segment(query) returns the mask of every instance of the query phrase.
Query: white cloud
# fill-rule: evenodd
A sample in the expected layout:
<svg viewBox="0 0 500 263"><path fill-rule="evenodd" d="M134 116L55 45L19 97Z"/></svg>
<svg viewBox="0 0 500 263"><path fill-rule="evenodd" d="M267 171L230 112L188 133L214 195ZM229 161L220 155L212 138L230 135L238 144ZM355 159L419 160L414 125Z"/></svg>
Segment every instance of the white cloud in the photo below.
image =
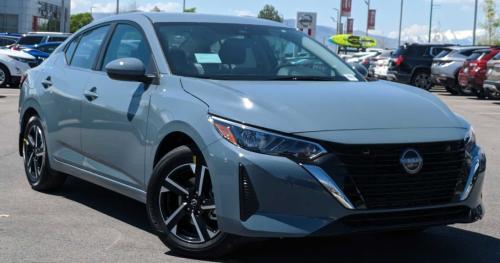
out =
<svg viewBox="0 0 500 263"><path fill-rule="evenodd" d="M472 42L472 38L473 34L472 30L441 30L437 28L433 28L431 38L432 42L439 43L457 43L464 44ZM428 42L428 25L414 24L413 25L403 28L401 36L403 42ZM388 38L398 39L398 31L393 31L388 34ZM485 32L481 29L477 29L477 35L479 38L483 36Z"/></svg>
<svg viewBox="0 0 500 263"><path fill-rule="evenodd" d="M232 13L237 16L249 16L254 17L256 16L252 11L248 10L232 10Z"/></svg>
<svg viewBox="0 0 500 263"><path fill-rule="evenodd" d="M112 13L116 11L116 0L99 1L99 3L95 0L71 0L71 13L73 14L85 12L90 12L91 8L93 12L100 13ZM128 2L121 4L120 9L123 10L137 9L138 10L148 12L152 10L156 6L162 11L168 12L172 12L181 11L182 9L181 4L174 2L170 2L160 1L151 3L141 4L136 2L132 3L136 3L136 7Z"/></svg>
<svg viewBox="0 0 500 263"><path fill-rule="evenodd" d="M141 11L147 12L151 11L154 7L158 7L161 11L167 12L171 12L182 11L182 7L179 3L171 2L158 2L156 3L151 3L140 5L137 6L137 9Z"/></svg>

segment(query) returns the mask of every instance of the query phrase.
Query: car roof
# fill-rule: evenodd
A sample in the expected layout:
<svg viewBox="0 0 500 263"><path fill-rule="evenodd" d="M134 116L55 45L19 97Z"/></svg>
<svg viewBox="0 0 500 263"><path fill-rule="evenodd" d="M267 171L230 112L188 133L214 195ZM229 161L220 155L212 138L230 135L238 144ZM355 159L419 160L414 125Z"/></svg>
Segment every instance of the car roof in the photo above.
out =
<svg viewBox="0 0 500 263"><path fill-rule="evenodd" d="M193 13L178 13L156 12L137 12L135 13L131 13L115 15L100 19L95 22L102 22L128 19L132 20L140 16L145 16L153 23L213 23L236 24L259 25L281 27L287 27L285 24L263 19L251 17L228 16L222 15L216 15Z"/></svg>
<svg viewBox="0 0 500 263"><path fill-rule="evenodd" d="M490 52L493 50L491 49L486 48L484 49L479 49L474 51L473 53L483 53Z"/></svg>
<svg viewBox="0 0 500 263"><path fill-rule="evenodd" d="M0 35L0 38L8 39L17 40L21 38L19 36L5 35Z"/></svg>
<svg viewBox="0 0 500 263"><path fill-rule="evenodd" d="M450 49L455 50L460 50L458 51L465 50L477 50L490 48L487 46L453 46L451 47L450 48Z"/></svg>
<svg viewBox="0 0 500 263"><path fill-rule="evenodd" d="M51 32L50 32L30 32L26 34L23 34L23 37L30 36L45 36L62 37L67 37L71 35L70 33Z"/></svg>

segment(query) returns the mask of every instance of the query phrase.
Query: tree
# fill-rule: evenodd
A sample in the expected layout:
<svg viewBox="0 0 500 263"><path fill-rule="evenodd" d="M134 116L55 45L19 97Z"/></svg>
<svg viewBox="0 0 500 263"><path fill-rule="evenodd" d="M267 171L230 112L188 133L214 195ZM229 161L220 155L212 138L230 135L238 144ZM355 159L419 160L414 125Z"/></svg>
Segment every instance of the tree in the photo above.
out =
<svg viewBox="0 0 500 263"><path fill-rule="evenodd" d="M279 13L277 9L275 9L275 7L271 5L265 5L258 15L258 18L266 19L279 22L283 22L283 17L279 15Z"/></svg>
<svg viewBox="0 0 500 263"><path fill-rule="evenodd" d="M90 23L93 21L93 18L91 14L87 12L88 13L81 13L73 15L71 15L70 20L70 32L73 33L77 31L81 28Z"/></svg>
<svg viewBox="0 0 500 263"><path fill-rule="evenodd" d="M497 39L497 31L500 26L500 18L497 17L496 12L496 5L495 0L485 0L484 2L484 6L483 11L484 9L485 17L486 21L485 22L482 26L486 32L487 44L491 45L496 43L500 40Z"/></svg>
<svg viewBox="0 0 500 263"><path fill-rule="evenodd" d="M196 7L191 7L193 8L187 8L183 11L186 13L196 13Z"/></svg>
<svg viewBox="0 0 500 263"><path fill-rule="evenodd" d="M161 9L157 6L155 5L151 11L152 12L161 12Z"/></svg>

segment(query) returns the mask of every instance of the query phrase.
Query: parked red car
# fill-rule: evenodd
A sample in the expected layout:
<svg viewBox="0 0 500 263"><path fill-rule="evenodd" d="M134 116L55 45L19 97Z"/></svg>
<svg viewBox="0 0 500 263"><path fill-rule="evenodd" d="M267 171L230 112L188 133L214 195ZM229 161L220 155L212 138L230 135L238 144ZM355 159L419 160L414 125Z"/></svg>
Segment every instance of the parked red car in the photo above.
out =
<svg viewBox="0 0 500 263"><path fill-rule="evenodd" d="M486 78L487 68L487 64L489 60L493 58L496 54L500 52L500 48L493 48L477 50L471 54L464 63L463 69L460 72L458 78L460 86L462 93L468 94L472 93L481 99L485 99L485 92L483 86L484 82Z"/></svg>

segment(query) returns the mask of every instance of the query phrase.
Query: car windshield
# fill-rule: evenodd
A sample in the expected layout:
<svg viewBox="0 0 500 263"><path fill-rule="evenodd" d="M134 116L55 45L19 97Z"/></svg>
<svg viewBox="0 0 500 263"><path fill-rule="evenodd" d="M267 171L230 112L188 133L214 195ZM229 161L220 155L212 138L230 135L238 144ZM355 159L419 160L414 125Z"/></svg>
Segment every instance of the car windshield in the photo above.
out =
<svg viewBox="0 0 500 263"><path fill-rule="evenodd" d="M290 28L235 24L207 23L160 23L156 25L157 32L172 73L176 75L201 78L231 80L314 80L337 81L360 81L364 79L337 56L325 47L300 32Z"/></svg>
<svg viewBox="0 0 500 263"><path fill-rule="evenodd" d="M44 36L24 36L26 37L22 37L18 42L19 45L33 45L38 44L42 41L43 37Z"/></svg>

